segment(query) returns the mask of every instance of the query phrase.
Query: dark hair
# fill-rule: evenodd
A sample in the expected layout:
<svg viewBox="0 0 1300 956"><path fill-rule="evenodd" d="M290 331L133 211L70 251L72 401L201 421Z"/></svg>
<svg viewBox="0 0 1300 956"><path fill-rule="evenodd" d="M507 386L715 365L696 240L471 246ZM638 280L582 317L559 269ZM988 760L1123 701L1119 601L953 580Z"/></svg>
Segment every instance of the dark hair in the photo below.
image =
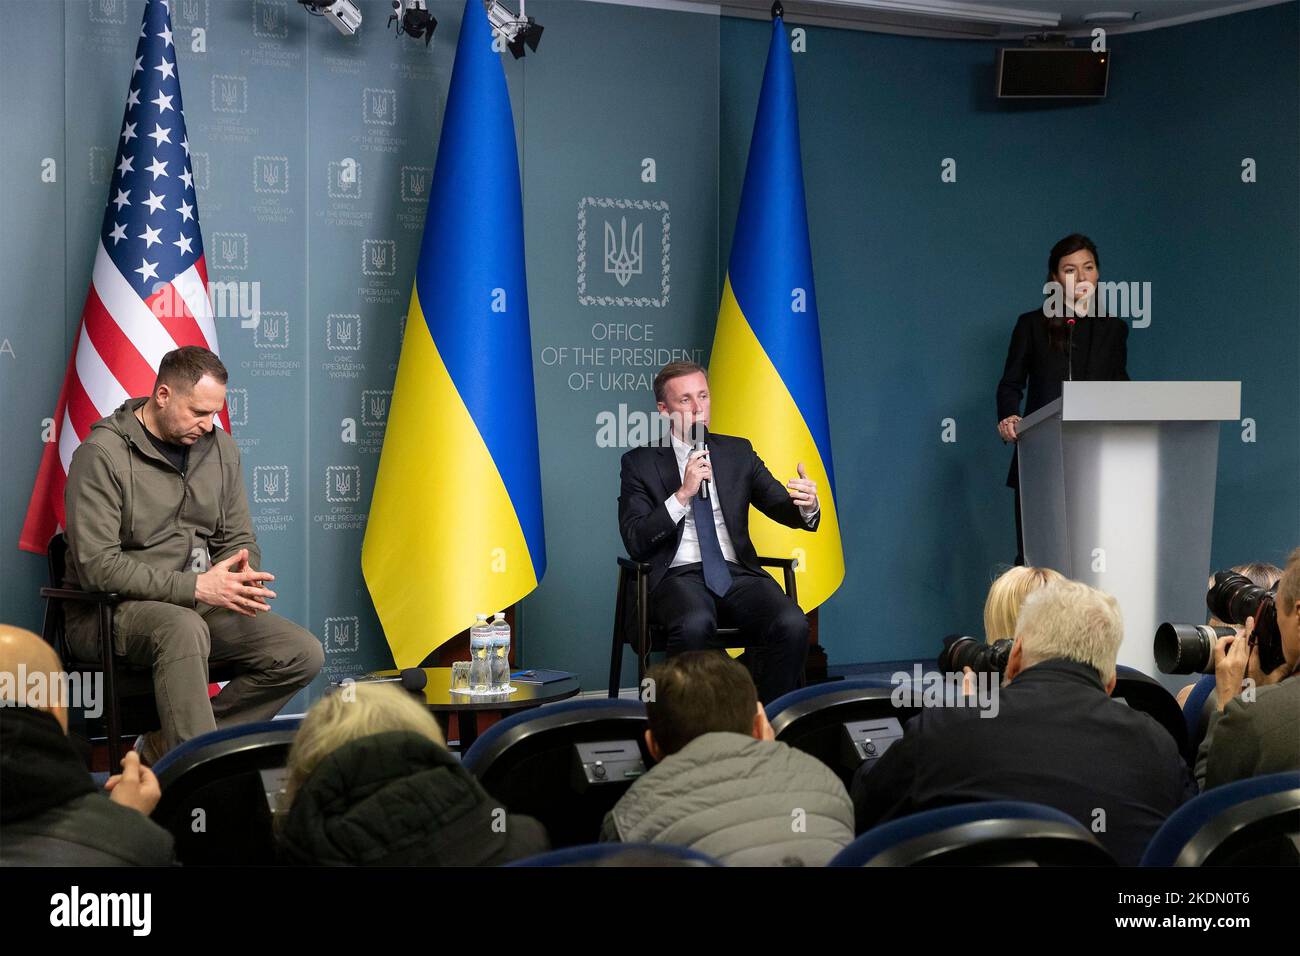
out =
<svg viewBox="0 0 1300 956"><path fill-rule="evenodd" d="M160 363L154 389L155 393L160 385L165 384L177 392L187 393L207 374L223 385L228 381L228 370L214 352L199 346L183 346L165 354Z"/></svg>
<svg viewBox="0 0 1300 956"><path fill-rule="evenodd" d="M756 688L746 668L721 651L692 651L676 655L650 669L647 675L652 682L652 699L646 702L649 729L665 755L676 753L698 736L711 732L730 732L748 735L752 733L757 703Z"/></svg>
<svg viewBox="0 0 1300 956"><path fill-rule="evenodd" d="M675 378L697 373L703 373L707 375L706 369L697 363L686 361L680 361L666 364L654 378L653 389L656 402L665 402L665 387L667 382Z"/></svg>
<svg viewBox="0 0 1300 956"><path fill-rule="evenodd" d="M1240 565L1231 568L1235 572L1241 574L1249 579L1253 585L1264 589L1268 589L1278 582L1284 573L1282 569L1270 563L1264 562L1254 562Z"/></svg>
<svg viewBox="0 0 1300 956"><path fill-rule="evenodd" d="M1052 248L1049 254L1047 276L1047 282L1055 281L1055 275L1061 259L1078 251L1086 250L1091 254L1095 264L1100 270L1100 259L1095 245L1091 239L1081 233L1073 233L1058 241ZM1065 315L1047 316L1047 320L1050 346L1061 353L1067 350L1067 337Z"/></svg>

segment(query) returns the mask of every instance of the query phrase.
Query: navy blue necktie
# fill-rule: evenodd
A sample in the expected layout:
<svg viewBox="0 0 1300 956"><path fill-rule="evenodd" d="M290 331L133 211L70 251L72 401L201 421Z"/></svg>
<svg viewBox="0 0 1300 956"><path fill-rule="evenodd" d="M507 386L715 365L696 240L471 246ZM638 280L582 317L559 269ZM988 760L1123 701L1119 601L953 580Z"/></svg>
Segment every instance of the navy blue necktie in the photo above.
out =
<svg viewBox="0 0 1300 956"><path fill-rule="evenodd" d="M732 582L732 578L721 549L714 520L711 501L702 499L698 494L692 500L691 506L701 555L703 576L708 589L720 598L726 594Z"/></svg>

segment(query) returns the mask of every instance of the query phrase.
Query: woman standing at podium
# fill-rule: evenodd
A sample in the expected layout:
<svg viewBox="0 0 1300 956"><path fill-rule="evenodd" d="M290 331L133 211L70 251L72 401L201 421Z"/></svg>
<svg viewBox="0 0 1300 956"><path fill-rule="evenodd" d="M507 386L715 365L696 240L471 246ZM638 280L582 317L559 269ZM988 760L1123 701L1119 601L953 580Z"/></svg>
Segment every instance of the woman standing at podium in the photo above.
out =
<svg viewBox="0 0 1300 956"><path fill-rule="evenodd" d="M1056 243L1049 254L1047 282L1059 285L1059 296L1048 297L1040 308L1021 314L1012 333L1002 378L997 387L998 431L1004 442L1017 442L1022 399L1026 416L1061 396L1064 380L1129 380L1126 368L1128 327L1122 319L1098 314L1095 295L1099 274L1099 258L1095 244L1087 237L1075 232ZM1018 550L1015 565L1025 564L1017 457L1014 453L1006 484L1015 490L1015 517Z"/></svg>

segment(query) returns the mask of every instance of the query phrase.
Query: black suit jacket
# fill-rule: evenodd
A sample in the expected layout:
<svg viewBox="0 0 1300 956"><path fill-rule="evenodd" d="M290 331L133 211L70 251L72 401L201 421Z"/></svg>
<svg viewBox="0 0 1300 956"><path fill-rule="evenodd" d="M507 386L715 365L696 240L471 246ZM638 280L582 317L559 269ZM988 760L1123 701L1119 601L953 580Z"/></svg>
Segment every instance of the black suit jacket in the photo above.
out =
<svg viewBox="0 0 1300 956"><path fill-rule="evenodd" d="M1036 802L1059 808L1093 831L1097 809L1104 810L1105 830L1095 835L1121 865L1136 865L1152 836L1173 810L1196 794L1196 786L1172 736L1151 717L1107 696L1097 672L1087 664L1056 658L1028 668L1000 691L998 715L981 719L976 707L929 708L910 720L903 737L886 751L873 769L862 768L851 783L858 833L882 822L937 807L974 801L1013 800Z"/></svg>
<svg viewBox="0 0 1300 956"><path fill-rule="evenodd" d="M673 523L664 502L682 486L676 457L670 441L666 444L637 447L622 456L618 527L630 558L651 564L648 586L652 591L663 578L679 547L686 518ZM740 563L753 571L763 573L749 535L748 518L750 504L770 518L791 528L813 530L819 525L820 512L807 523L783 484L772 476L747 439L710 432L708 446L724 522Z"/></svg>
<svg viewBox="0 0 1300 956"><path fill-rule="evenodd" d="M1011 338L1003 374L997 389L998 421L1017 414L1028 415L1062 395L1062 383L1070 376L1066 352L1053 349L1049 342L1047 317L1041 308L1019 315ZM1080 319L1076 334L1073 376L1074 380L1127 381L1129 377L1126 369L1128 326L1122 319L1108 316L1089 316ZM1014 455L1007 481L1009 487L1018 487L1017 461ZM1092 323L1085 348L1080 346L1079 332L1084 323Z"/></svg>

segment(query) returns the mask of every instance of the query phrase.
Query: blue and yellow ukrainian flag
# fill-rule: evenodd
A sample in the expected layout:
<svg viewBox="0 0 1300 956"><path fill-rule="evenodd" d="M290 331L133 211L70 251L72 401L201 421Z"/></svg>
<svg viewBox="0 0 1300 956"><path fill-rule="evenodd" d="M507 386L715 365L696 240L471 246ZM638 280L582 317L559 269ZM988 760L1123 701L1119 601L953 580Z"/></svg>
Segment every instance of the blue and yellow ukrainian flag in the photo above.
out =
<svg viewBox="0 0 1300 956"><path fill-rule="evenodd" d="M799 557L798 598L805 612L818 606L838 588L844 575L820 338L803 185L795 84L789 44L781 17L775 17L709 369L712 399L711 426L717 432L747 437L773 474L784 483L794 476L800 461L817 485L821 509L820 525L815 534L789 529L753 512L750 533L759 555Z"/></svg>
<svg viewBox="0 0 1300 956"><path fill-rule="evenodd" d="M475 614L496 612L523 597L539 584L546 567L535 403L525 271L521 193L514 126L503 69L481 0L466 0L431 188L420 255L362 554L363 573L397 667L415 666L438 646L473 623Z"/></svg>

